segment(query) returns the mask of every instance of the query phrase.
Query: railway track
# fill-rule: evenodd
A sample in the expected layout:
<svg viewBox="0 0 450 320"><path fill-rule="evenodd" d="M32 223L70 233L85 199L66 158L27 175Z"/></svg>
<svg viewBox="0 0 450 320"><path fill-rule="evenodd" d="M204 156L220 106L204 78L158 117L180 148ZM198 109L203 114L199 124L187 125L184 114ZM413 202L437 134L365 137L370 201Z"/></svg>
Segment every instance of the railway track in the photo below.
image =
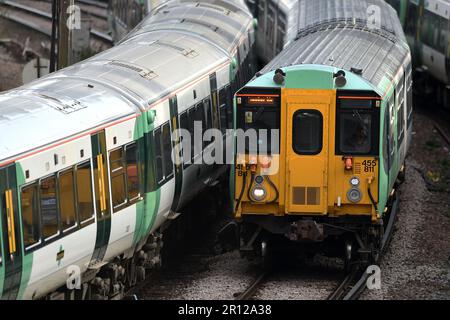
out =
<svg viewBox="0 0 450 320"><path fill-rule="evenodd" d="M3 12L0 12L0 16L8 19L14 22L18 23L47 36L51 36L51 23L52 17L50 13L18 3L11 1L0 2L0 8L7 9ZM109 46L113 45L113 40L111 36L96 29L91 29L91 34L93 38Z"/></svg>

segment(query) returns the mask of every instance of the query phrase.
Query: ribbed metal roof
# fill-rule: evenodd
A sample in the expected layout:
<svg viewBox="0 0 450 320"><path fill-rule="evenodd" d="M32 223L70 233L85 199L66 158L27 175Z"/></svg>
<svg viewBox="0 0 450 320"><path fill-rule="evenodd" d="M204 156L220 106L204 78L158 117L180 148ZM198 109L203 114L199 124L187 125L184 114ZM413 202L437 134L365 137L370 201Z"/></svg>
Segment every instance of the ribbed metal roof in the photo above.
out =
<svg viewBox="0 0 450 320"><path fill-rule="evenodd" d="M300 0L300 10L299 31L296 40L289 45L260 72L265 73L279 68L293 65L308 64L329 65L341 69L349 71L353 68L362 70L361 76L384 92L386 82L384 78L391 81L409 53L409 49L395 11L383 1L369 0L339 0L335 1L321 0ZM381 28L374 28L368 23L367 14L370 5L376 5L380 10L381 16L380 24Z"/></svg>

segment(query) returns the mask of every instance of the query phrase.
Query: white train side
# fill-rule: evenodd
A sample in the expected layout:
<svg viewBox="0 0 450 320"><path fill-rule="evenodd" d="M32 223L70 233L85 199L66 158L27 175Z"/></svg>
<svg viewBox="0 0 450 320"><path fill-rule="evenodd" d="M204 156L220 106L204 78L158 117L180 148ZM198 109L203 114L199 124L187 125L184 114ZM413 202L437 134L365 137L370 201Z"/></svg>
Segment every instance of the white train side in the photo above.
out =
<svg viewBox="0 0 450 320"><path fill-rule="evenodd" d="M224 141L229 141L225 130L232 125L232 95L253 76L254 66L251 53L254 42L254 21L243 2L230 0L180 1L174 0L161 5L115 47L90 59L29 84L0 95L0 244L0 298L5 299L32 299L44 297L60 298L101 299L121 297L126 287L144 278L146 268L158 265L161 242L160 229L168 220L175 219L184 205L225 170L225 166L211 166L189 163L210 149L207 144L202 144L199 152L180 164L173 164L172 153L180 154L181 140L171 141L172 132L180 128L193 131L193 121L201 121L204 128L222 129ZM81 290L65 290L69 272L76 278L78 270L81 276Z"/></svg>

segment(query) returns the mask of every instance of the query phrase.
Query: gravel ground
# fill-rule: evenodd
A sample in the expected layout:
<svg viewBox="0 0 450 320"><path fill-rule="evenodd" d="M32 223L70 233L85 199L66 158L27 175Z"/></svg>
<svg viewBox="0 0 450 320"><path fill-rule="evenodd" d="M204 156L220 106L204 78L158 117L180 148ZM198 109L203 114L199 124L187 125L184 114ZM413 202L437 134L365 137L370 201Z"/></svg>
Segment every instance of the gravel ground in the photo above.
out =
<svg viewBox="0 0 450 320"><path fill-rule="evenodd" d="M224 300L233 299L233 295L246 287L253 279L255 272L245 259L241 259L238 252L236 251L220 255L208 257L194 256L186 256L168 271L164 271L155 276L155 281L141 292L140 297L146 299L167 299L212 300Z"/></svg>
<svg viewBox="0 0 450 320"><path fill-rule="evenodd" d="M419 110L415 113L414 126L415 133L407 162L407 179L400 189L400 210L395 232L388 250L383 258L381 265L382 274L380 290L367 291L362 295L361 299L450 299L450 198L448 164L450 157L448 147L434 129L432 121Z"/></svg>

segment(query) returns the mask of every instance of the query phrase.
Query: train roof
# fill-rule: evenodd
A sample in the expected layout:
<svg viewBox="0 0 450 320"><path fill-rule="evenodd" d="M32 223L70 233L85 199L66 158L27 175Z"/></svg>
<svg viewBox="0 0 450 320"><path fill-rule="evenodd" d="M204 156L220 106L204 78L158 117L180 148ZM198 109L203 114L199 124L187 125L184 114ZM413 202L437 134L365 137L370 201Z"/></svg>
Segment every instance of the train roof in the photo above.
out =
<svg viewBox="0 0 450 320"><path fill-rule="evenodd" d="M354 70L364 79L371 83L380 95L384 95L390 84L395 77L397 72L409 55L409 49L402 31L394 31L401 27L395 12L389 5L375 1L362 1L366 5L357 5L352 9L356 17L361 17L363 10L364 14L370 3L378 3L382 9L381 19L386 22L384 28L370 28L365 20L351 19L349 14L344 20L332 19L334 11L339 18L341 10L337 10L334 1L320 0L316 1L300 1L303 5L310 4L306 12L326 12L327 14L318 14L321 20L315 27L301 28L296 40L287 46L283 51L261 70L262 74L276 69L289 66L306 64L313 65L325 65L348 71ZM339 0L338 3L356 4L354 0L343 1ZM303 20L311 20L305 16ZM306 26L306 22L301 22Z"/></svg>
<svg viewBox="0 0 450 320"><path fill-rule="evenodd" d="M115 120L138 114L175 90L191 83L200 76L210 73L229 64L235 48L251 24L253 19L243 7L241 1L224 1L206 0L206 5L181 1L172 1L160 8L169 8L182 16L189 17L191 28L180 33L177 23L166 23L163 28L149 32L140 32L139 28L118 45L91 58L26 85L0 95L0 163L20 154L72 136L103 125ZM211 33L218 29L226 31L229 35L214 39ZM150 15L139 27L152 23L154 18ZM225 27L231 21L232 29ZM226 9L220 8L221 3ZM196 16L192 14L203 12ZM240 29L236 23L240 22Z"/></svg>
<svg viewBox="0 0 450 320"><path fill-rule="evenodd" d="M63 137L69 137L88 130L95 124L107 123L129 115L135 115L138 109L124 97L117 92L96 82L93 89L87 86L94 83L88 80L84 81L69 79L64 80L48 78L37 82L30 86L25 86L9 92L0 96L0 161L10 158L14 156L54 142Z"/></svg>
<svg viewBox="0 0 450 320"><path fill-rule="evenodd" d="M350 24L367 26L371 25L375 28L389 33L406 42L403 30L398 18L396 11L388 4L383 0L335 0L331 1L327 0L298 0L298 33L300 34L310 29L315 29L323 25L328 25L332 23L344 23L346 22Z"/></svg>

